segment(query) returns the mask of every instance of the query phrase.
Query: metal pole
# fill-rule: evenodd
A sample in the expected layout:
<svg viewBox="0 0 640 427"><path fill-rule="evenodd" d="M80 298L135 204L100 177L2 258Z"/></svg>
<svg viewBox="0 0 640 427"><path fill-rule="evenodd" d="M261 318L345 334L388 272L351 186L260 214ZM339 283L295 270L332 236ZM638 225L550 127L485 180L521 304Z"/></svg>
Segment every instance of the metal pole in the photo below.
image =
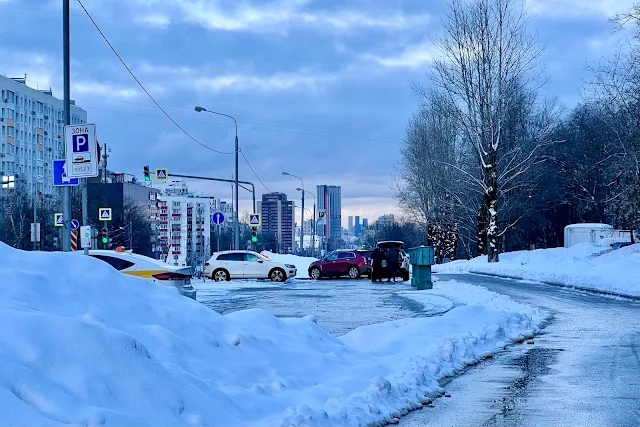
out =
<svg viewBox="0 0 640 427"><path fill-rule="evenodd" d="M304 214L305 196L304 183L302 183L302 194L301 205L302 203L301 212L301 235L300 248L301 256L304 252Z"/></svg>
<svg viewBox="0 0 640 427"><path fill-rule="evenodd" d="M70 98L70 0L63 0L63 63L64 107L64 125L71 125ZM71 251L71 224L70 226L72 212L71 199L71 187L65 186L63 189L63 216L62 239L62 245L63 251L67 252Z"/></svg>
<svg viewBox="0 0 640 427"><path fill-rule="evenodd" d="M312 255L314 258L316 254L315 243L316 225L315 227L316 219L316 207L315 196L314 199L314 207L313 211L312 228Z"/></svg>
<svg viewBox="0 0 640 427"><path fill-rule="evenodd" d="M131 250L133 249L132 244L132 222L130 219L129 229L130 227L130 235L129 244L130 242L129 249Z"/></svg>
<svg viewBox="0 0 640 427"><path fill-rule="evenodd" d="M239 151L238 143L237 124L233 119L236 127L235 146L235 211L234 232L235 236L234 241L234 249L237 250L239 249L239 243L240 239L239 232L239 188L238 175L239 163L238 159Z"/></svg>
<svg viewBox="0 0 640 427"><path fill-rule="evenodd" d="M216 235L217 245L216 243L217 248L217 252L221 251L220 250L220 226L221 225L217 224L217 231Z"/></svg>
<svg viewBox="0 0 640 427"><path fill-rule="evenodd" d="M37 228L37 210L36 206L37 198L37 180L35 180L34 186L33 207L33 250L36 251L37 249L37 240L36 236Z"/></svg>
<svg viewBox="0 0 640 427"><path fill-rule="evenodd" d="M88 209L88 183L86 178L82 178L81 181L82 189L82 226L89 226ZM84 247L83 250L85 255L89 255L89 248Z"/></svg>
<svg viewBox="0 0 640 427"><path fill-rule="evenodd" d="M255 187L253 183L250 185L252 186L252 190L253 206L253 213L257 213L256 210L256 202L255 191Z"/></svg>

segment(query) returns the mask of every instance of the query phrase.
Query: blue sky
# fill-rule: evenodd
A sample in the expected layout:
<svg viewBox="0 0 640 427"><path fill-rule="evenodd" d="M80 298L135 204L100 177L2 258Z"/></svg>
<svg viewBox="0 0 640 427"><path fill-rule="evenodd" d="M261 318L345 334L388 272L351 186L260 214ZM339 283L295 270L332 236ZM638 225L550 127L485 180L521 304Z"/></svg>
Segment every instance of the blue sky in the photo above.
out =
<svg viewBox="0 0 640 427"><path fill-rule="evenodd" d="M317 184L342 185L344 217L358 215L374 219L385 213L398 212L391 194L392 176L409 116L416 110L417 100L410 86L415 82L426 83L425 73L434 54L432 39L438 36L445 0L83 0L86 6L117 50L161 105L200 142L223 152L233 151L233 121L192 110L196 104L237 117L241 148L268 190L285 192L294 200L299 181L281 175L282 170L301 176L312 192ZM72 0L72 98L89 113L89 121L98 125L98 138L112 147L109 169L141 175L142 166L165 167L175 173L232 178L234 156L217 154L198 146L171 123L142 92L103 41L76 1ZM612 53L618 41L607 18L631 7L632 0L532 0L525 2L531 17L531 27L547 47L543 58L548 82L542 89L570 107L580 100L583 81L590 76L585 67ZM0 0L0 72L12 77L27 74L30 86L52 87L56 96L62 97L61 0ZM229 185L189 184L203 193L229 199L231 192ZM259 194L267 191L241 158L239 179L255 182ZM241 191L241 211L250 210L250 194Z"/></svg>

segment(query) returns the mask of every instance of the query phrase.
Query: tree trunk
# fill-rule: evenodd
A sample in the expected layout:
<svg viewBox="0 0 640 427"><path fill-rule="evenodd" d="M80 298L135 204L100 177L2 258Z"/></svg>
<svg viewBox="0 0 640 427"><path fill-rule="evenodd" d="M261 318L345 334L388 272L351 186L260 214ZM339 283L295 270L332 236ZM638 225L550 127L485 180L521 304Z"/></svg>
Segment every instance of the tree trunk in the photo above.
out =
<svg viewBox="0 0 640 427"><path fill-rule="evenodd" d="M481 256L486 254L487 229L488 204L486 195L484 194L480 212L478 215L477 228L477 255Z"/></svg>
<svg viewBox="0 0 640 427"><path fill-rule="evenodd" d="M499 260L498 240L499 236L498 219L498 186L496 168L496 153L494 152L490 157L490 162L487 175L488 183L487 195L486 199L487 203L486 207L488 214L487 240L488 242L488 262L498 262Z"/></svg>

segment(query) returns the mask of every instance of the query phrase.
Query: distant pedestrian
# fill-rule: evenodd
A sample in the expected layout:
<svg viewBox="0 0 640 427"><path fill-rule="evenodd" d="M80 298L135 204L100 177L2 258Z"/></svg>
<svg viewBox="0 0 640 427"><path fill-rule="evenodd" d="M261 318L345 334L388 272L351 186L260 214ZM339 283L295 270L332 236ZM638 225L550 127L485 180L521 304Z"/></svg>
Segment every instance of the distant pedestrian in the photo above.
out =
<svg viewBox="0 0 640 427"><path fill-rule="evenodd" d="M372 270L371 279L373 283L378 281L382 282L383 274L383 269L382 264L384 256L383 252L378 248L376 247L373 251L371 255L372 265Z"/></svg>
<svg viewBox="0 0 640 427"><path fill-rule="evenodd" d="M387 272L388 280L386 281L391 281L395 282L395 278L397 277L399 268L398 264L399 262L399 253L397 249L393 248L389 248L386 255L387 267Z"/></svg>

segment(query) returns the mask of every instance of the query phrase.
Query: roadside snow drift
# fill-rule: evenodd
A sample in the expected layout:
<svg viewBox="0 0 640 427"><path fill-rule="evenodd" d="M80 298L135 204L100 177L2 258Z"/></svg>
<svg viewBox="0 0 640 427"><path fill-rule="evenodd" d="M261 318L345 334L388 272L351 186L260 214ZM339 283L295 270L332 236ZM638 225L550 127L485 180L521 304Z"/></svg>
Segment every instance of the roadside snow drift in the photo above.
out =
<svg viewBox="0 0 640 427"><path fill-rule="evenodd" d="M308 319L279 319L262 310L254 309L221 316L197 302L178 295L174 289L117 272L107 264L93 258L63 253L21 252L0 243L0 420L2 425L25 426L101 425L114 426L297 426L301 425L342 426L381 425L427 402L442 391L437 381L478 361L512 341L520 340L536 331L545 313L477 287L456 282L436 283L437 300L450 299L453 308L440 317L408 319L356 329L340 339L330 335ZM429 304L423 293L418 301Z"/></svg>
<svg viewBox="0 0 640 427"><path fill-rule="evenodd" d="M437 273L455 273L464 272L494 274L524 279L547 282L563 285L594 289L636 296L640 296L640 243L613 250L587 243L583 243L567 248L557 248L501 253L499 263L488 263L485 255L468 261L462 260L434 266L433 271Z"/></svg>

